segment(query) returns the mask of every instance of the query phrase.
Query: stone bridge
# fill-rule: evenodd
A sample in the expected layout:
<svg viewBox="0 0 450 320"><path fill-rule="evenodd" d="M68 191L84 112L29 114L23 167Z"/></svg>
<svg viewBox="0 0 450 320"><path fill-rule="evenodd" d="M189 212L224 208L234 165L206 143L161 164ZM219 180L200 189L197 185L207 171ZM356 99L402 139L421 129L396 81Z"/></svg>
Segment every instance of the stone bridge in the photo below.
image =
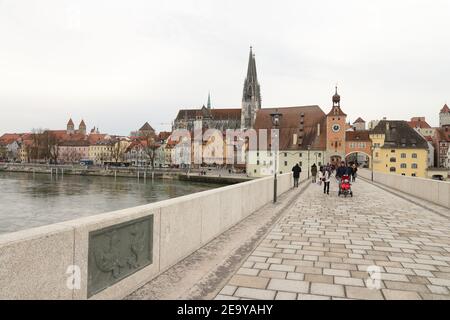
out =
<svg viewBox="0 0 450 320"><path fill-rule="evenodd" d="M299 188L292 189L291 174L280 175L278 182L278 203L272 203L273 177L268 177L148 205L75 220L0 236L0 298L17 299L285 299L450 299L450 183L378 173L360 170L361 177L352 186L354 197L338 197L336 181L332 181L330 195L323 194L322 186L303 180ZM128 263L114 267L100 262L98 254ZM96 236L104 240L96 242Z"/></svg>
<svg viewBox="0 0 450 320"><path fill-rule="evenodd" d="M293 190L286 193L278 204L269 204L170 270L130 295L128 299L163 299L168 298L241 300L246 299L450 299L450 210L446 207L435 204L364 179L358 179L353 185L354 198L338 198L337 183L332 181L330 195L324 194L320 185L304 182L299 190ZM243 236L252 232L252 236Z"/></svg>

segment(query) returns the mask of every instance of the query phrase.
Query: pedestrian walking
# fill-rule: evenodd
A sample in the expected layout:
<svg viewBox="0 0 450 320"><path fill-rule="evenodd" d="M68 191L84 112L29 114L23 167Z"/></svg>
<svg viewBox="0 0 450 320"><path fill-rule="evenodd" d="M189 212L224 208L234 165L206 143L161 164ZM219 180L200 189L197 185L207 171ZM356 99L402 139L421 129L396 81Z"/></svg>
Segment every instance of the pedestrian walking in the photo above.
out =
<svg viewBox="0 0 450 320"><path fill-rule="evenodd" d="M358 168L356 164L353 164L352 169L352 182L355 182L356 181Z"/></svg>
<svg viewBox="0 0 450 320"><path fill-rule="evenodd" d="M315 163L314 163L311 168L312 182L312 183L316 183L317 173L318 169L317 171L317 167Z"/></svg>
<svg viewBox="0 0 450 320"><path fill-rule="evenodd" d="M323 176L324 190L324 194L330 195L329 194L330 185L331 171L329 169L324 169Z"/></svg>
<svg viewBox="0 0 450 320"><path fill-rule="evenodd" d="M292 169L294 181L294 188L298 188L299 184L299 180L301 172L302 171L300 166L298 165L300 164L296 164Z"/></svg>

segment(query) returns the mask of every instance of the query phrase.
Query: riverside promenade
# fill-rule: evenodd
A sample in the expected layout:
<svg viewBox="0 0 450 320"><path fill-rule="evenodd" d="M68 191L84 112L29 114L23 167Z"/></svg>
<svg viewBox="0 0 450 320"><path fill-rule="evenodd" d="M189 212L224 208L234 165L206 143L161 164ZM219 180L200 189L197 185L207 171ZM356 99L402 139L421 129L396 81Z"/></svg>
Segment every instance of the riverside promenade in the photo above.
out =
<svg viewBox="0 0 450 320"><path fill-rule="evenodd" d="M127 297L127 299L178 299L257 300L356 299L450 299L450 212L446 208L362 179L353 184L354 198L337 197L337 183L332 182L329 196L323 194L320 186L304 181L299 189L292 190L283 195L277 204L268 204L243 221Z"/></svg>

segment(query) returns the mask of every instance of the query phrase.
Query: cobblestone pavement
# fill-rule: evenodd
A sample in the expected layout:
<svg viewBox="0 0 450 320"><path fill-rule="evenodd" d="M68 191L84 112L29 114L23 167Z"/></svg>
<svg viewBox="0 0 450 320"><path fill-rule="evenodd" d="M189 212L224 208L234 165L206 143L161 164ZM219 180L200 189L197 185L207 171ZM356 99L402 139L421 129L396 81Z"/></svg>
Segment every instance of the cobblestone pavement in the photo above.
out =
<svg viewBox="0 0 450 320"><path fill-rule="evenodd" d="M337 198L337 183L332 182L330 196L325 196L319 186L311 185L284 214L220 292L215 299L300 299L450 299L450 219L432 212L359 179L353 186L354 198Z"/></svg>

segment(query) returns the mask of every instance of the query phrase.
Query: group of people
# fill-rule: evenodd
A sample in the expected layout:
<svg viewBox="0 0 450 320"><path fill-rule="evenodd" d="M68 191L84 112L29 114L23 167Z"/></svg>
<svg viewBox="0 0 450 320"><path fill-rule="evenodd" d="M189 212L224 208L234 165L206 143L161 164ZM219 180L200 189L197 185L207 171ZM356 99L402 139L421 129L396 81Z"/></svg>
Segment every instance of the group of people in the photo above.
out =
<svg viewBox="0 0 450 320"><path fill-rule="evenodd" d="M344 175L348 175L352 179L352 183L356 181L358 168L356 164L346 164L343 160L337 168L333 165L329 164L322 166L318 168L316 164L313 164L311 168L312 183L323 184L323 193L329 195L330 183L333 172L337 180L340 180ZM302 171L301 167L297 163L292 169L294 180L294 187L298 188L300 175Z"/></svg>

